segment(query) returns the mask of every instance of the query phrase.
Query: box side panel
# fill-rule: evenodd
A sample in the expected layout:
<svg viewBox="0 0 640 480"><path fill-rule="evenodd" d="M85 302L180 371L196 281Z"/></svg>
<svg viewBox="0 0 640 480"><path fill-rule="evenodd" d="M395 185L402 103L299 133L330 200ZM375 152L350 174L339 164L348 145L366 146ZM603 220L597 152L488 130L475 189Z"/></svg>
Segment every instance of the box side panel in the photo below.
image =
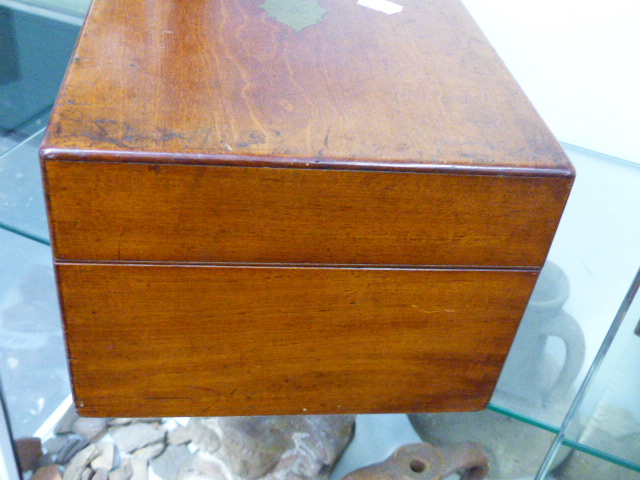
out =
<svg viewBox="0 0 640 480"><path fill-rule="evenodd" d="M81 414L103 416L185 416L446 411L480 409L488 402L536 277L536 272L439 270L260 267L207 267L75 264L63 264L58 267L76 401Z"/></svg>
<svg viewBox="0 0 640 480"><path fill-rule="evenodd" d="M569 192L572 178L524 177L317 170L57 161L44 161L55 257L68 260L309 264L505 266L538 268L543 264Z"/></svg>

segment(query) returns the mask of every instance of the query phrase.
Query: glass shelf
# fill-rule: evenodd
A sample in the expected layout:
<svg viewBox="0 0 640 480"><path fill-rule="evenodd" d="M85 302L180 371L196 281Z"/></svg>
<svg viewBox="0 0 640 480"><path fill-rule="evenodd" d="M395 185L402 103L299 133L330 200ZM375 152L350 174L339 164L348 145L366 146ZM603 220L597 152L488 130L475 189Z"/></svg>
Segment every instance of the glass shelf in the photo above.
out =
<svg viewBox="0 0 640 480"><path fill-rule="evenodd" d="M625 465L625 463L616 461L612 457L602 456L599 451L591 452L583 446L578 446L578 448L570 449L566 459L559 467L555 468L545 476L545 480L584 480L588 479L609 480L636 480L640 479L640 474L634 465Z"/></svg>
<svg viewBox="0 0 640 480"><path fill-rule="evenodd" d="M2 288L0 292L0 376L14 437L31 437L70 393L69 380L50 250L48 247L7 231L0 230L0 284Z"/></svg>
<svg viewBox="0 0 640 480"><path fill-rule="evenodd" d="M640 383L638 376L640 365L640 336L638 330L640 323L640 296L637 292L640 281L640 270L630 293L634 296L627 310L622 312L612 328L617 329L608 349L600 354L597 363L597 369L587 385L575 414L566 427L563 443L591 454L640 472Z"/></svg>
<svg viewBox="0 0 640 480"><path fill-rule="evenodd" d="M21 144L0 157L0 225L5 229L22 235L45 245L49 245L49 237L44 196L38 155L38 151L44 135L43 129Z"/></svg>
<svg viewBox="0 0 640 480"><path fill-rule="evenodd" d="M35 133L45 127L80 28L74 25L13 8L0 3L0 92L0 155L21 143Z"/></svg>
<svg viewBox="0 0 640 480"><path fill-rule="evenodd" d="M83 18L86 14L90 4L90 0L29 0L27 1L21 0L24 5L37 7L48 10Z"/></svg>
<svg viewBox="0 0 640 480"><path fill-rule="evenodd" d="M636 246L640 234L640 218L636 212L640 201L640 166L568 145L563 145L577 171L577 177L568 203L549 254L549 261L536 287L539 294L548 296L547 302L556 303L545 319L540 307L532 309L535 293L522 321L519 332L491 402L492 409L557 434L570 406L591 365L640 263L640 249ZM532 333L539 335L537 345L533 346ZM555 385L561 371L564 375L563 381ZM545 342L544 353L540 353L540 342Z"/></svg>

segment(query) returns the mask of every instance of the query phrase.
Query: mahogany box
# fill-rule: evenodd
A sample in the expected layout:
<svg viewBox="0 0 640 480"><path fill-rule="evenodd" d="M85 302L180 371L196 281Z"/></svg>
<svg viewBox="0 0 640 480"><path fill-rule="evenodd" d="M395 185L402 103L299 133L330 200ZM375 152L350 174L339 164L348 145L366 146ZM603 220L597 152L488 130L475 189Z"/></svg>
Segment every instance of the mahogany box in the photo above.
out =
<svg viewBox="0 0 640 480"><path fill-rule="evenodd" d="M41 152L54 256L76 406L81 414L103 416L192 416L446 411L481 409L487 405L557 226L575 175L563 152L459 0L94 0L56 103Z"/></svg>

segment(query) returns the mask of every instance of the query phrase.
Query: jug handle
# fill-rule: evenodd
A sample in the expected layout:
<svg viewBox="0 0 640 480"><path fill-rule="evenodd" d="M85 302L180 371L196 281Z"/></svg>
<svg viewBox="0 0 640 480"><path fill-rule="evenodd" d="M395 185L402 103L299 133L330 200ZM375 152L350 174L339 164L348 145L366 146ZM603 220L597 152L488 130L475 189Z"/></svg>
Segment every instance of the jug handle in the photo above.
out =
<svg viewBox="0 0 640 480"><path fill-rule="evenodd" d="M565 346L565 361L557 378L550 389L545 396L545 404L554 403L565 396L579 372L584 361L585 351L585 342L583 332L575 318L570 315L562 309L558 315L548 320L542 329L541 334L560 338L563 342Z"/></svg>

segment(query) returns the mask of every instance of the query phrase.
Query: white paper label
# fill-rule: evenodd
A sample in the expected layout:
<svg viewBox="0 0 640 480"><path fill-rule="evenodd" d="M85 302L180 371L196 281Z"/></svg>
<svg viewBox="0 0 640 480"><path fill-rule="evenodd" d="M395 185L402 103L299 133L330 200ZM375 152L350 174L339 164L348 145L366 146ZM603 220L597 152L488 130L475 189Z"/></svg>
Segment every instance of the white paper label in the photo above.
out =
<svg viewBox="0 0 640 480"><path fill-rule="evenodd" d="M366 7L388 14L393 14L401 12L403 8L403 6L395 3L388 0L358 0L357 4Z"/></svg>

